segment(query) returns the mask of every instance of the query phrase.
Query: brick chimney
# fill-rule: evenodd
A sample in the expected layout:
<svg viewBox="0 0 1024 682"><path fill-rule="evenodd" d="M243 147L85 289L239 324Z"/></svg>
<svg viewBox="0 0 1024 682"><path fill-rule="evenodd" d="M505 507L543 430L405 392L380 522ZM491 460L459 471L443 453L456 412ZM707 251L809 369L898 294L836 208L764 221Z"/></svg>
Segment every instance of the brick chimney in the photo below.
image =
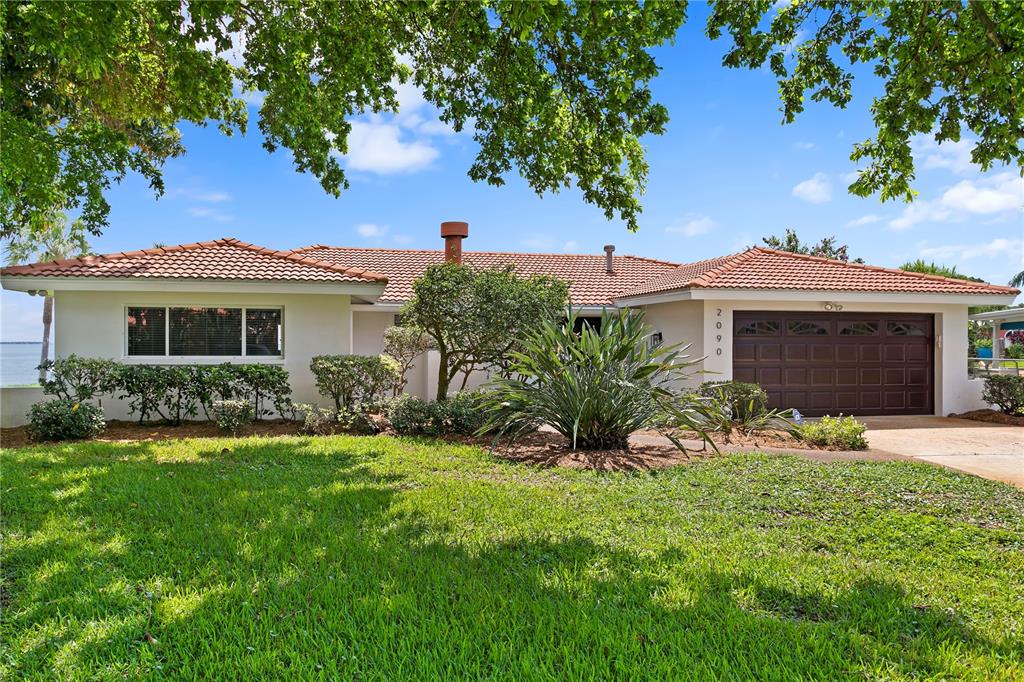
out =
<svg viewBox="0 0 1024 682"><path fill-rule="evenodd" d="M468 237L468 223L459 221L447 221L441 223L441 235L445 242L445 261L453 263L462 264L462 248L461 243L464 238Z"/></svg>
<svg viewBox="0 0 1024 682"><path fill-rule="evenodd" d="M613 259L613 254L615 250L615 245L605 245L603 249L606 255L606 270L608 274L614 274Z"/></svg>

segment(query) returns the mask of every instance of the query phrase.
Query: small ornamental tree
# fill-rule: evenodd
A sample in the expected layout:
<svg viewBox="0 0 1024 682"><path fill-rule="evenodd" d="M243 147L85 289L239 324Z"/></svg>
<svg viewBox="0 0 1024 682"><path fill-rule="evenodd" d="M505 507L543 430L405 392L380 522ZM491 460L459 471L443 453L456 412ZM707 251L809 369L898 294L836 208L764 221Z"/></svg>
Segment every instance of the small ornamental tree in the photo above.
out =
<svg viewBox="0 0 1024 682"><path fill-rule="evenodd" d="M493 367L505 367L518 343L549 321L559 318L565 310L568 300L568 284L548 276L519 277L511 267L477 270L463 264L446 263L431 266L413 285L413 297L402 310L403 319L425 331L440 356L436 398L444 401L454 380L461 374L463 389L472 370Z"/></svg>
<svg viewBox="0 0 1024 682"><path fill-rule="evenodd" d="M423 330L418 327L403 325L396 325L385 330L384 337L384 354L394 359L398 364L399 377L394 386L393 391L394 396L401 395L408 383L407 374L417 357L429 349L431 343L430 338Z"/></svg>

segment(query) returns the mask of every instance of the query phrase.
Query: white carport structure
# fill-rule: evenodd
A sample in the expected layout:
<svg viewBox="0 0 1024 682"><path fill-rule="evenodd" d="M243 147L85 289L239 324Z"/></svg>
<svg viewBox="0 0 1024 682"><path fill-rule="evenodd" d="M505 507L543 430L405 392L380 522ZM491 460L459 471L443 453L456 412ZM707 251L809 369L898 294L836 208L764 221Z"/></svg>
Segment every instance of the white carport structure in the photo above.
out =
<svg viewBox="0 0 1024 682"><path fill-rule="evenodd" d="M992 358L971 358L972 370L976 367L986 373L1011 373L1024 374L1024 362L1008 360L1005 355L1005 348L1000 334L1005 325L1013 325L1014 330L1024 328L1024 308L1011 308L1007 309L974 314L969 316L969 320L991 325L992 331Z"/></svg>

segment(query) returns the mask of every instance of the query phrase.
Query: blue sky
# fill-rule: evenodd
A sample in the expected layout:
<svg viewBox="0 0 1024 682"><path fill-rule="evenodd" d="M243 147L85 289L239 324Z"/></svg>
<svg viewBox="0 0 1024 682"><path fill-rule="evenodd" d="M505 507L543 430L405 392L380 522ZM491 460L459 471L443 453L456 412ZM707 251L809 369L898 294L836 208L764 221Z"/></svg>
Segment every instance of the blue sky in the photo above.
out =
<svg viewBox="0 0 1024 682"><path fill-rule="evenodd" d="M295 172L287 149L268 155L253 121L246 137L225 138L213 128L182 127L188 154L165 165L166 195L157 200L143 180L132 176L109 192L110 226L91 245L98 254L230 236L281 250L311 244L440 248L439 222L466 219L471 225L465 249L599 253L605 243L615 243L619 252L685 262L736 251L789 227L807 241L834 234L850 246L850 254L877 265L894 266L919 257L958 267L961 271L1004 284L1021 267L1024 232L1024 181L1012 169L1002 168L983 174L969 162L969 143L939 147L924 139L917 146L919 200L911 205L848 196L851 145L873 134L868 108L880 84L867 72L854 83L854 101L846 111L813 102L793 125L782 126L775 80L768 71L730 70L719 65L727 45L702 36L704 9L696 5L675 44L655 53L663 71L653 85L656 98L667 106L672 117L665 135L645 139L651 169L639 233L629 233L620 221L607 221L600 210L584 203L576 190L539 197L515 174L502 189L472 182L466 174L476 151L470 134L447 131L412 87L402 87L400 114L357 119L346 164L352 185L338 200L327 195L313 177ZM40 299L3 291L0 341L39 339Z"/></svg>

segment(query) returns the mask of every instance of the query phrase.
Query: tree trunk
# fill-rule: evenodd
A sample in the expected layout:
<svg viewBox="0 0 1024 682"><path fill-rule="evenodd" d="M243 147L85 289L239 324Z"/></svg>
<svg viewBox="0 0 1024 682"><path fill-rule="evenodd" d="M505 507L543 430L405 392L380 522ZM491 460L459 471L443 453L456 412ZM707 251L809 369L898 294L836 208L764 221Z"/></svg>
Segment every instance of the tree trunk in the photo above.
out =
<svg viewBox="0 0 1024 682"><path fill-rule="evenodd" d="M439 352L439 363L437 388L435 400L440 402L446 400L450 381L447 353Z"/></svg>
<svg viewBox="0 0 1024 682"><path fill-rule="evenodd" d="M40 365L44 365L49 358L49 343L51 332L53 314L54 300L52 296L45 296L43 308L43 334ZM46 369L40 369L38 379L41 385L46 379Z"/></svg>

